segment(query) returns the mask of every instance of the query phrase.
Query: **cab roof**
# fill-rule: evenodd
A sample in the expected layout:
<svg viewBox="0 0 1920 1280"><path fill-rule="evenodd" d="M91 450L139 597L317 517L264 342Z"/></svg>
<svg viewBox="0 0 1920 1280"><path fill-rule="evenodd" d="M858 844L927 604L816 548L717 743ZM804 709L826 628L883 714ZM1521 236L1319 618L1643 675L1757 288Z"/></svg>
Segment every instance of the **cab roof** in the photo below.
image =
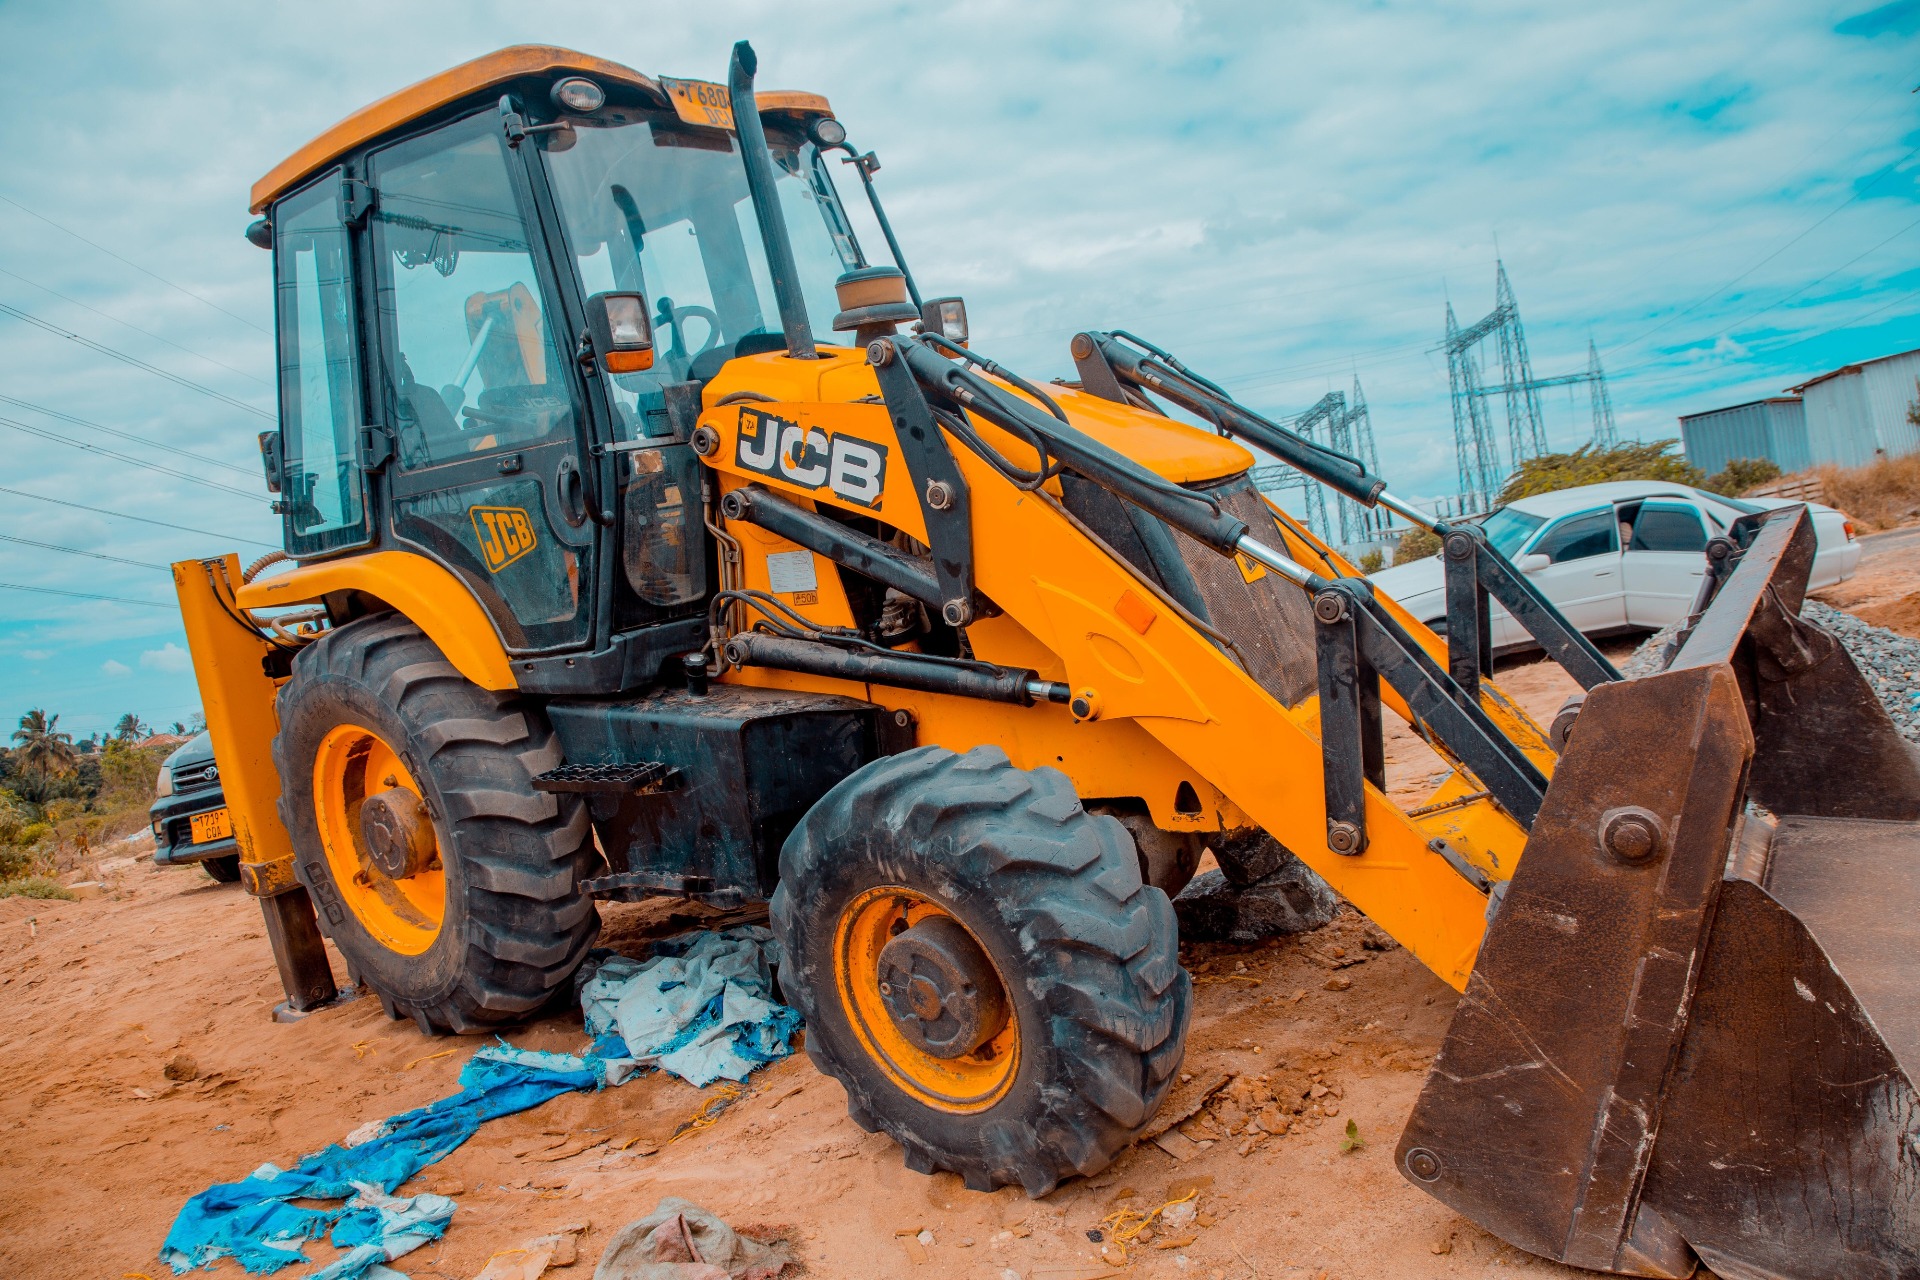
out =
<svg viewBox="0 0 1920 1280"><path fill-rule="evenodd" d="M469 96L525 78L547 75L579 74L644 92L665 109L672 105L660 81L621 64L556 46L519 44L479 57L392 93L352 113L294 152L253 185L249 207L255 214L320 169L370 141ZM763 114L778 113L804 118L833 114L826 98L805 92L780 91L756 93L756 103Z"/></svg>

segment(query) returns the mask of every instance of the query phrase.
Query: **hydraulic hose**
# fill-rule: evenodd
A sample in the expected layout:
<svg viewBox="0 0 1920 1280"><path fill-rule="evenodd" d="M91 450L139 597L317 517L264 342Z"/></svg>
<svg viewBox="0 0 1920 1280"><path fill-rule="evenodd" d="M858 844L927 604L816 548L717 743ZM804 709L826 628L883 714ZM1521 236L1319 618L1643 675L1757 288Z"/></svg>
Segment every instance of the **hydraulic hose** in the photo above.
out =
<svg viewBox="0 0 1920 1280"><path fill-rule="evenodd" d="M1244 408L1219 388L1171 362L1135 348L1109 332L1084 332L1074 337L1071 350L1078 364L1098 357L1119 380L1159 395L1221 427L1228 434L1240 436L1306 474L1370 508L1381 501L1387 486L1384 480L1369 473L1359 460L1318 444Z"/></svg>

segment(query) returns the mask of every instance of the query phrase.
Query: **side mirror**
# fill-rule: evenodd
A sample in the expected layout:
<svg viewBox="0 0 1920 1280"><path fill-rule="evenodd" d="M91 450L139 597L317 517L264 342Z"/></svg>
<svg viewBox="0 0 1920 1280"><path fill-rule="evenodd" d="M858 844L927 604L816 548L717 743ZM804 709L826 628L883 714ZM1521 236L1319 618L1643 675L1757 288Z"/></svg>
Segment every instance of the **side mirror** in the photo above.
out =
<svg viewBox="0 0 1920 1280"><path fill-rule="evenodd" d="M267 490L278 495L282 489L283 466L280 446L281 438L278 430L259 432L258 441Z"/></svg>
<svg viewBox="0 0 1920 1280"><path fill-rule="evenodd" d="M600 365L607 373L633 373L650 369L654 362L653 340L645 296L638 293L607 292L593 295L586 302L586 316L593 349Z"/></svg>
<svg viewBox="0 0 1920 1280"><path fill-rule="evenodd" d="M1516 563L1516 568L1523 573L1531 573L1547 568L1552 562L1548 555L1536 552L1522 555Z"/></svg>
<svg viewBox="0 0 1920 1280"><path fill-rule="evenodd" d="M924 330L939 335L959 345L966 345L969 333L966 305L961 297L944 297L925 300L921 310L921 321Z"/></svg>

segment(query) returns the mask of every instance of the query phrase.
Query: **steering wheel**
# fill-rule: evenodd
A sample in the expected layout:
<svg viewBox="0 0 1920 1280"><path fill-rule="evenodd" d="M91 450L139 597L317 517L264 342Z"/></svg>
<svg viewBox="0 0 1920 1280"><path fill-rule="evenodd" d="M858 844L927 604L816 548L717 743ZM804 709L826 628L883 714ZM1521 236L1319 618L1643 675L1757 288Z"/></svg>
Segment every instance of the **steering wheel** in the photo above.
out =
<svg viewBox="0 0 1920 1280"><path fill-rule="evenodd" d="M663 357L675 370L676 376L683 374L692 360L717 345L722 335L717 315L711 308L697 305L679 306L666 296L659 299L654 327L671 326L673 331L673 342ZM684 323L687 318L698 319L709 327L704 341L697 351L688 352L685 344Z"/></svg>

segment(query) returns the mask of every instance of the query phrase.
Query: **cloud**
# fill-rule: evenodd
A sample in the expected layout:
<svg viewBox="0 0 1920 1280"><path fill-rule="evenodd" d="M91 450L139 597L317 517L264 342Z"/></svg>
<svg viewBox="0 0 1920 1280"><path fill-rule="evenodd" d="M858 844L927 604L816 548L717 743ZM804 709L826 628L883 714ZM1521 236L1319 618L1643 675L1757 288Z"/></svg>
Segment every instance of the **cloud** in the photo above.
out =
<svg viewBox="0 0 1920 1280"><path fill-rule="evenodd" d="M805 7L713 0L663 28L641 7L529 11L505 0L343 0L324 6L100 4L93 7L0 5L0 47L36 51L13 61L9 159L34 181L5 195L180 287L159 281L6 202L0 205L0 302L220 394L219 400L0 314L0 391L65 418L6 403L0 414L68 442L0 425L11 488L98 511L0 493L0 531L137 565L0 542L0 582L115 599L5 592L0 638L53 656L49 671L0 669L0 723L45 698L92 726L89 691L109 653L135 651L156 711L196 697L165 574L143 566L234 550L246 561L280 539L259 480L255 433L273 424L272 259L243 240L251 182L349 111L456 63L533 35L666 74L723 79L730 42L751 34L769 86L826 92L856 145L886 161L877 181L924 293L966 293L978 348L1036 378L1072 374L1067 342L1082 327L1124 327L1169 347L1260 409L1283 416L1361 380L1388 480L1408 497L1440 497L1455 490L1446 360L1435 355L1449 296L1465 324L1491 309L1496 241L1518 293L1536 376L1584 370L1589 335L1603 352L1618 420L1653 438L1674 433L1674 415L1754 398L1850 360L1920 345L1915 257L1920 190L1900 173L1859 188L1910 148L1912 68L1920 0L1848 10L1784 0L1718 6L1627 0L1609 6L1379 3L1355 7L1246 0L1117 0L1099 7L986 0L973 6L867 5L858 24L825 30ZM1585 440L1584 394L1543 397L1553 447ZM854 183L841 183L870 254L884 255ZM86 113L63 107L73 84L89 87ZM76 442L142 459L133 465L75 447ZM120 511L211 535L99 514Z"/></svg>
<svg viewBox="0 0 1920 1280"><path fill-rule="evenodd" d="M110 659L101 664L101 672L106 676L117 679L132 675L132 668L116 660Z"/></svg>
<svg viewBox="0 0 1920 1280"><path fill-rule="evenodd" d="M20 651L20 656L23 660L31 662L39 662L47 660L53 656L50 651L34 649Z"/></svg>
<svg viewBox="0 0 1920 1280"><path fill-rule="evenodd" d="M141 668L169 674L182 674L192 671L189 651L169 641L162 649L142 651L139 660Z"/></svg>

